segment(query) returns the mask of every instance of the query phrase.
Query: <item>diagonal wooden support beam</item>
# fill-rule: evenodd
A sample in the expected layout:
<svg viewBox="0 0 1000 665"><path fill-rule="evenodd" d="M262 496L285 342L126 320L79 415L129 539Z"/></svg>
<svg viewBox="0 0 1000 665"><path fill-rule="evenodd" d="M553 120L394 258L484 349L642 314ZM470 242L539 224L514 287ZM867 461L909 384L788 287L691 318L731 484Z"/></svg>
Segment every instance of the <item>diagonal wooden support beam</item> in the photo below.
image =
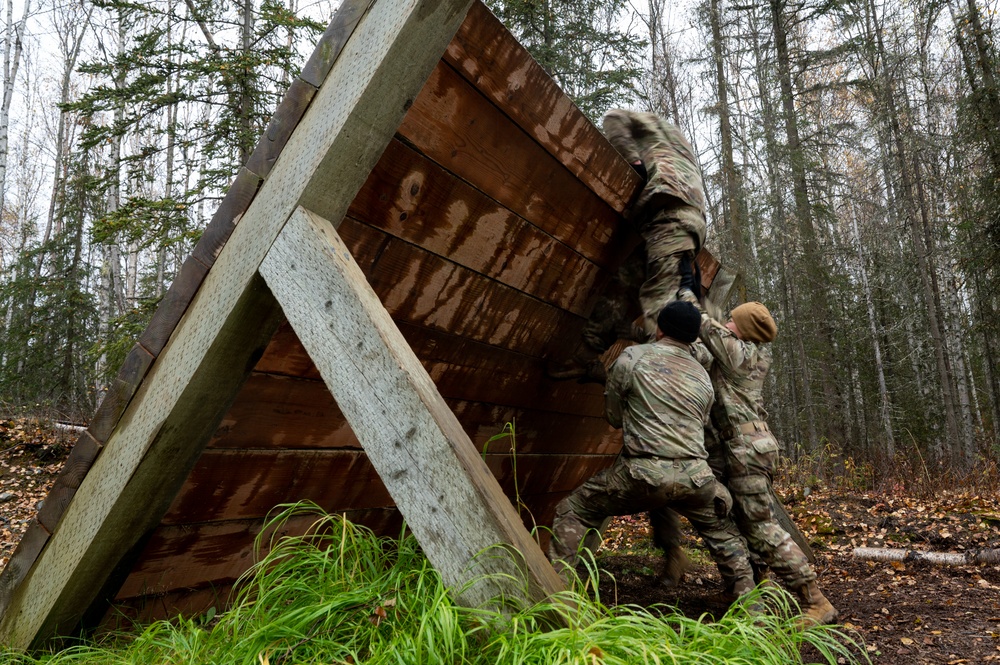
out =
<svg viewBox="0 0 1000 665"><path fill-rule="evenodd" d="M261 264L260 271L422 547L449 586L458 591L456 601L469 606L481 606L500 596L523 601L540 601L563 588L558 576L523 526L511 504L376 295L331 223L302 208L293 214ZM516 550L513 556L476 556L498 545Z"/></svg>
<svg viewBox="0 0 1000 665"><path fill-rule="evenodd" d="M143 502L141 492L132 492L153 477L174 488L187 476L186 463L161 464L172 448L164 440L179 444L178 460L187 460L204 446L211 434L212 410L199 411L196 396L211 394L214 367L223 372L226 382L209 406L218 406L231 400L240 386L227 382L234 375L214 364L216 356L238 358L254 336L267 328L245 312L243 305L257 295L259 264L296 206L306 202L332 218L341 219L463 19L472 0L371 0L301 120L152 367L27 575L14 592L0 622L0 643L18 650L41 646L51 637L71 632L109 575L136 542L162 518L161 506Z"/></svg>

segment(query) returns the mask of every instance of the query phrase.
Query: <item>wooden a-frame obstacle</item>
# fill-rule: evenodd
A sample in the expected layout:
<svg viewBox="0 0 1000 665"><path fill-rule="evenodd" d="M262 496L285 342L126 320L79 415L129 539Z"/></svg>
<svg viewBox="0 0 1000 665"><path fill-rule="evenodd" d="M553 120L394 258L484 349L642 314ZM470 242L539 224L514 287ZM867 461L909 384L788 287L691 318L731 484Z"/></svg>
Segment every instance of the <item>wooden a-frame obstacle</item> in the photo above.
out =
<svg viewBox="0 0 1000 665"><path fill-rule="evenodd" d="M0 577L0 643L23 650L126 616L145 620L222 605L234 581L252 562L252 543L271 507L305 498L382 532L397 533L403 517L461 603L480 604L501 593L541 600L562 585L523 523L548 525L557 500L614 459L621 441L604 422L600 386L546 380L543 365L576 340L593 297L636 242L619 220L639 184L637 176L483 5L465 0L345 0L144 333ZM510 421L517 422L517 476L508 439L484 445ZM518 553L513 557L475 557L496 544ZM720 266L702 255L704 281L710 284ZM528 583L513 587L488 572L505 572ZM288 522L287 532L305 531L311 518ZM516 493L527 509L520 516L507 497Z"/></svg>

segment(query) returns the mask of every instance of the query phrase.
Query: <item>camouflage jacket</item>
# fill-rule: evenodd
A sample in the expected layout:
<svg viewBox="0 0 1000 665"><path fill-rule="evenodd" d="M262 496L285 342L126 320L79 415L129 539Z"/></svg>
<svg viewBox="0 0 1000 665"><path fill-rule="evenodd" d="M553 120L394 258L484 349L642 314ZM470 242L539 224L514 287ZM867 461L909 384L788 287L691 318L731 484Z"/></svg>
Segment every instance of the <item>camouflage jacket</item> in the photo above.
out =
<svg viewBox="0 0 1000 665"><path fill-rule="evenodd" d="M630 164L640 160L648 173L646 184L628 214L641 233L648 224L666 221L675 222L696 238L698 248L704 243L706 230L704 217L705 203L703 179L693 148L677 127L653 114L614 109L603 118L603 131L610 142Z"/></svg>
<svg viewBox="0 0 1000 665"><path fill-rule="evenodd" d="M704 426L709 416L714 394L709 375L693 356L689 346L665 339L657 342L627 347L610 368L605 392L607 420L615 427L623 429L624 455L634 457L656 457L670 459L708 459L704 444Z"/></svg>
<svg viewBox="0 0 1000 665"><path fill-rule="evenodd" d="M752 421L766 421L767 414L763 406L763 384L772 362L771 350L766 346L740 339L722 324L703 312L700 338L713 357L710 374L716 394L716 401L712 411L712 421L720 431ZM678 295L680 300L685 300L701 308L700 304L690 290L682 289Z"/></svg>

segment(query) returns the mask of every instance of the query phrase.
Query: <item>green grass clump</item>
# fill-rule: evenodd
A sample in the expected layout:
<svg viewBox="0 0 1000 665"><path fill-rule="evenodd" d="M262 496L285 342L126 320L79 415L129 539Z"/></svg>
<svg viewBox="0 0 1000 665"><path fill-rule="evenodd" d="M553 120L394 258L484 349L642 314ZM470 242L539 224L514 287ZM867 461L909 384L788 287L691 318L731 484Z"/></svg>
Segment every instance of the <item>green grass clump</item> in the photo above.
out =
<svg viewBox="0 0 1000 665"><path fill-rule="evenodd" d="M283 538L271 544L269 553L242 579L232 609L217 616L164 621L54 653L29 655L0 652L0 661L18 665L231 665L431 664L599 664L638 663L733 664L802 663L801 646L812 644L827 663L858 662L864 652L850 638L829 626L800 631L794 628L794 609L781 591L758 591L752 600L757 611L738 604L716 623L689 619L668 608L606 607L586 593L596 576L578 583L575 589L531 608L496 610L462 608L453 604L440 577L420 551L414 538L384 539L337 516L323 514L305 536ZM280 532L284 521L316 507L299 505L287 507L272 523L269 532ZM562 627L552 629L553 616Z"/></svg>

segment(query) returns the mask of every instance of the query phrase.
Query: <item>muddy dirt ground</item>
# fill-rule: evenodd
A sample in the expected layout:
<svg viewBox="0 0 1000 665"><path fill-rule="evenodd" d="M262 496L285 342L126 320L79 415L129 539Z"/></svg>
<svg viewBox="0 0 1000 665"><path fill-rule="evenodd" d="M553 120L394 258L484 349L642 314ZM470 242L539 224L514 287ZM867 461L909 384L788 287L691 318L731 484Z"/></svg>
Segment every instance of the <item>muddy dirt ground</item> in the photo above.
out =
<svg viewBox="0 0 1000 665"><path fill-rule="evenodd" d="M982 496L965 492L942 492L931 499L818 490L805 499L783 494L789 511L813 544L822 589L840 612L839 623L861 642L873 663L881 665L960 664L1000 662L1000 565L941 566L918 562L863 561L853 555L855 547L893 548L960 553L1000 548L1000 512L996 495ZM719 575L689 528L685 533L685 546L695 564L679 587L665 588L657 584L659 557L649 550L648 524L643 516L617 519L608 530L607 549L599 555L598 564L616 578L601 581L602 601L646 605L660 603L674 605L691 617L725 612Z"/></svg>
<svg viewBox="0 0 1000 665"><path fill-rule="evenodd" d="M860 560L853 555L854 547L887 547L939 552L964 552L1000 549L1000 496L994 491L941 491L928 498L916 498L899 489L887 494L814 489L807 498L779 484L777 488L793 518L813 544L822 588L840 612L840 625L863 643L866 652L877 665L966 664L1000 662L1000 565L972 565L952 566ZM694 565L678 588L665 588L656 584L659 557L651 550L648 523L643 516L616 519L609 530L598 563L615 578L603 576L602 601L649 606L660 603L673 604L692 617L724 613L719 575L688 527L684 542ZM76 434L71 431L55 431L22 421L0 420L0 568L5 564L60 469Z"/></svg>

